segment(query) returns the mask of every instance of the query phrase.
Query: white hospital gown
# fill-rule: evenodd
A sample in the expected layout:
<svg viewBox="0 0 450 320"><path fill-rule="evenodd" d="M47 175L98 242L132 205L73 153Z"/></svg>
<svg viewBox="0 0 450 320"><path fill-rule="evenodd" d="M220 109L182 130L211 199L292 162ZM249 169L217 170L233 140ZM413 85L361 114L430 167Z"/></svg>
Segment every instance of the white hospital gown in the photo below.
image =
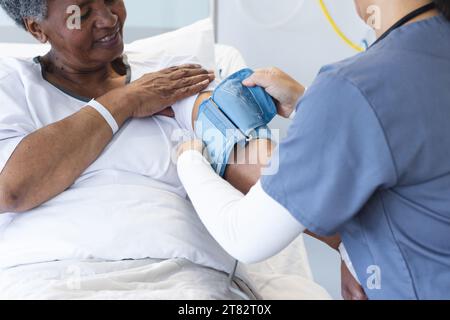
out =
<svg viewBox="0 0 450 320"><path fill-rule="evenodd" d="M154 258L159 259L182 258L204 266L227 272L232 269L233 260L212 238L201 223L190 202L186 200L186 193L179 181L174 160L177 142L173 139L180 135L180 129L189 127L191 110L196 97L176 103L177 120L159 116L143 119L134 119L126 123L96 161L79 177L71 188L39 207L23 214L0 214L0 269L29 264L59 260L113 260ZM86 103L61 91L43 79L40 65L32 60L2 59L0 65L0 171L4 166L16 147L24 137L37 130L67 117L84 107ZM170 57L160 60L134 61L130 59L132 82L146 73L187 62L189 58Z"/></svg>

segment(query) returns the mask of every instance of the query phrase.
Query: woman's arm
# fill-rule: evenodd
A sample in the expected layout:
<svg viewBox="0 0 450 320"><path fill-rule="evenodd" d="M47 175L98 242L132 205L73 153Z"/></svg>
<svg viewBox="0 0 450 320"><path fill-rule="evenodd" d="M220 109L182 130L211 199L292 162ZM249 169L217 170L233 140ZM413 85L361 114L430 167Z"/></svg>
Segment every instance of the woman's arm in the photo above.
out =
<svg viewBox="0 0 450 320"><path fill-rule="evenodd" d="M100 114L90 107L86 107L69 117L63 120L43 128L31 134L22 141L16 149L0 175L1 197L0 213L9 212L24 212L40 205L68 188L99 155L112 138L112 131ZM124 108L120 108L120 96L116 98L116 93L110 93L98 100L106 106L118 123L120 127L129 116Z"/></svg>
<svg viewBox="0 0 450 320"><path fill-rule="evenodd" d="M245 194L249 192L250 188L260 179L262 170L268 165L273 152L276 146L272 141L264 139L250 141L246 148L240 148L236 147L230 157L230 161L226 169L224 178L240 191ZM286 118L290 117L294 111L299 99L305 93L305 88L287 74L277 68L264 69L256 70L252 76L244 81L243 84L248 87L259 86L264 87L267 92L276 100L279 115ZM198 116L198 111L199 107L203 101L210 98L212 92L205 92L199 96L195 104L192 114L192 129Z"/></svg>
<svg viewBox="0 0 450 320"><path fill-rule="evenodd" d="M89 165L95 161L112 139L112 130L102 116L94 109L88 106L71 116L63 120L43 128L29 135L19 144L0 175L0 213L11 212L24 212L39 206L70 187ZM197 93L205 89L213 78L208 72L195 65L187 65L179 67L169 68L156 73L149 74L123 88L113 90L96 100L107 108L121 127L127 119L133 117L139 118L151 116L160 112L177 101Z"/></svg>
<svg viewBox="0 0 450 320"><path fill-rule="evenodd" d="M261 176L261 172L269 163L272 153L276 146L271 140L261 139L251 141L245 148L234 147L235 148L230 157L229 163L226 169L224 178L242 193L247 194L252 186L254 186ZM210 98L212 93L210 92L202 92L197 98L192 113L191 125L193 129L198 115L199 108L202 102Z"/></svg>

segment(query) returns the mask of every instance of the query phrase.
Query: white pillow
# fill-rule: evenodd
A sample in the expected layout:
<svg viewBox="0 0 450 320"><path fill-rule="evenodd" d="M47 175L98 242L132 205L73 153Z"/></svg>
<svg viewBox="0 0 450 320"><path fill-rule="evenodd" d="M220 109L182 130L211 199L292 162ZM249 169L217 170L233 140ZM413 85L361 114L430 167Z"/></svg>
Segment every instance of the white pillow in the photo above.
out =
<svg viewBox="0 0 450 320"><path fill-rule="evenodd" d="M38 56L45 55L50 49L50 45L44 44L34 44L12 43L0 43L0 57L4 57L27 58L32 58Z"/></svg>
<svg viewBox="0 0 450 320"><path fill-rule="evenodd" d="M192 56L198 59L205 68L211 69L215 69L215 50L214 27L211 19L208 18L197 22L189 26L179 29L175 31L133 42L125 46L125 50L131 58L157 58L163 56Z"/></svg>
<svg viewBox="0 0 450 320"><path fill-rule="evenodd" d="M126 53L132 58L155 59L162 56L192 56L198 59L203 66L210 69L215 69L214 36L214 29L212 20L208 18L197 22L189 26L179 29L175 31L136 41L126 45L125 48ZM6 57L29 58L45 54L50 49L50 45L36 44L0 43L0 57Z"/></svg>
<svg viewBox="0 0 450 320"><path fill-rule="evenodd" d="M247 66L246 62L240 52L235 48L230 46L219 44L215 44L215 54L217 77L218 80L222 80L241 69L246 68Z"/></svg>

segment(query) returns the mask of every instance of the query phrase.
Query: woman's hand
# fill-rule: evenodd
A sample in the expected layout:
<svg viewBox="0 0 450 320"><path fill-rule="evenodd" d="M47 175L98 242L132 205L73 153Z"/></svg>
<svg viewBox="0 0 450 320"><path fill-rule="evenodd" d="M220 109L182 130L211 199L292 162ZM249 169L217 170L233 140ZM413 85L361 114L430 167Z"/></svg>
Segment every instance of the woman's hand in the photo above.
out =
<svg viewBox="0 0 450 320"><path fill-rule="evenodd" d="M287 74L276 68L270 68L268 69L262 69L258 70L249 78L243 81L243 84L248 87L259 86L265 88L266 92L270 95L277 101L278 113L281 117L289 118L295 109L296 105L300 98L305 93L305 88L299 83Z"/></svg>
<svg viewBox="0 0 450 320"><path fill-rule="evenodd" d="M158 72L145 74L144 76L125 87L126 95L129 100L129 104L131 107L131 117L136 118L143 118L159 114L173 116L173 112L170 107L178 101L189 97L199 93L207 88L209 84L215 79L214 72L203 69L200 65L192 64L187 64L162 70Z"/></svg>

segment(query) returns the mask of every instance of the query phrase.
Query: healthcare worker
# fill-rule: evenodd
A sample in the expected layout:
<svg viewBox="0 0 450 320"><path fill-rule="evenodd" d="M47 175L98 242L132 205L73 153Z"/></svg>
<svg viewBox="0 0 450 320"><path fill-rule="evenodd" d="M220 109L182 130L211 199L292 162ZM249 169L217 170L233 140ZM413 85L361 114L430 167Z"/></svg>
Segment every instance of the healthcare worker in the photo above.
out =
<svg viewBox="0 0 450 320"><path fill-rule="evenodd" d="M278 69L260 70L243 83L247 86L261 86L278 101L278 114L288 117L297 112L287 138L279 146L272 159L272 163L280 163L276 174L263 176L246 196L216 174L201 153L203 143L183 144L178 161L179 175L199 215L209 231L228 252L243 262L250 263L266 259L280 251L306 229L323 236L340 234L350 259L348 263L370 299L450 299L450 20L450 3L446 0L355 0L361 18L372 21L367 9L377 6L379 11L378 41L365 52L354 57L323 68L313 84L301 98L304 88Z"/></svg>

